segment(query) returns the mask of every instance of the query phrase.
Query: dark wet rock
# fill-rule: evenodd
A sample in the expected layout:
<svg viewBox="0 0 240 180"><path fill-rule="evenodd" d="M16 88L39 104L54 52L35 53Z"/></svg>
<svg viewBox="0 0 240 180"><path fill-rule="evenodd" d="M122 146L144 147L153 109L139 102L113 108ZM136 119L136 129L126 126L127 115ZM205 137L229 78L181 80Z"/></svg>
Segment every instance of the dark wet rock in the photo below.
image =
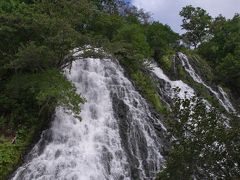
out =
<svg viewBox="0 0 240 180"><path fill-rule="evenodd" d="M61 150L57 150L55 154L55 159L57 159L61 154Z"/></svg>
<svg viewBox="0 0 240 180"><path fill-rule="evenodd" d="M148 152L150 149L145 145L147 144L146 140L137 124L134 124L134 120L132 119L131 112L129 112L129 108L124 102L122 99L118 98L117 94L112 93L111 95L113 102L113 108L115 117L118 119L119 125L119 130L122 142L124 148L127 153L128 160L131 170L131 175L132 179L137 179L142 176L140 173L139 169L139 165L140 165L136 156L141 156L139 157L143 160L142 163L144 167L145 173L147 177L151 177L154 175L149 172L154 168L155 161L149 164L147 160L148 156L149 156ZM159 120L164 118L163 117L157 113L155 112L154 108L149 108L152 113L152 115L157 119L154 119L146 114L142 115L142 118L146 120L147 122L152 123L155 129L157 134L159 135L159 139L155 139L155 141L160 141L164 144L169 144L166 139L166 141L161 139L165 139L165 134L162 128L156 121L161 121ZM148 130L148 127L147 126L144 128ZM130 127L134 126L134 129L130 128ZM158 150L161 151L161 149Z"/></svg>
<svg viewBox="0 0 240 180"><path fill-rule="evenodd" d="M97 111L95 105L91 105L90 107L91 117L93 119L97 119Z"/></svg>
<svg viewBox="0 0 240 180"><path fill-rule="evenodd" d="M130 127L129 123L133 123L131 122L132 120L130 113L129 115L129 110L128 106L124 103L124 101L118 98L116 94L112 94L113 106L113 107L115 118L117 118L119 123L119 131L122 142L121 142L125 151L127 155L128 160L131 171L131 174L132 178L137 177L139 177L138 170L135 168L139 166L139 163L137 159L131 151L130 147L131 147L133 142L129 141L130 133L131 130Z"/></svg>
<svg viewBox="0 0 240 180"><path fill-rule="evenodd" d="M101 151L103 151L102 158L104 163L102 164L104 164L104 168L107 172L109 175L111 170L111 165L110 167L111 163L112 158L113 160L113 156L107 148L103 146L103 150Z"/></svg>

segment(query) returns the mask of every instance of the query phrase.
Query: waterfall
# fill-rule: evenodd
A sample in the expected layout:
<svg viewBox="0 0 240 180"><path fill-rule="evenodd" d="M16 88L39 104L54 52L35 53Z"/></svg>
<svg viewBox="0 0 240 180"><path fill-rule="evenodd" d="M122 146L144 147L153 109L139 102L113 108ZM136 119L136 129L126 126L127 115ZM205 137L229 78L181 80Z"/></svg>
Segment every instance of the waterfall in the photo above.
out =
<svg viewBox="0 0 240 180"><path fill-rule="evenodd" d="M178 53L178 55L182 65L185 69L187 73L191 76L194 81L201 84L207 88L217 99L222 106L229 112L232 111L232 112L236 112L236 111L230 101L226 94L221 87L218 87L219 91L220 92L218 92L214 90L204 82L200 76L196 73L194 69L189 62L187 56L182 53Z"/></svg>
<svg viewBox="0 0 240 180"><path fill-rule="evenodd" d="M77 91L85 98L87 102L83 104L81 113L82 121L80 121L62 107L56 109L55 117L50 129L46 130L42 133L40 141L34 147L27 157L25 163L17 169L12 178L14 180L31 180L35 179L42 180L112 180L153 179L163 164L164 160L161 154L161 151L165 145L164 139L165 128L157 118L153 116L146 102L136 90L130 81L125 77L122 69L117 63L107 59L102 60L98 59L86 59L74 61L71 70L66 70L66 77L75 84Z"/></svg>
<svg viewBox="0 0 240 180"><path fill-rule="evenodd" d="M219 86L218 87L219 91L221 94L221 96L223 99L224 104L230 109L234 112L236 111L230 101L226 92Z"/></svg>
<svg viewBox="0 0 240 180"><path fill-rule="evenodd" d="M174 81L170 80L170 78L165 74L164 74L163 70L159 67L158 67L156 63L152 63L151 66L151 70L154 74L158 78L164 81L165 83L164 87L165 95L166 93L168 97L172 99L176 94L179 98L183 99L188 98L188 99L194 96L195 93L193 89L185 83L184 82L180 80ZM177 94L175 91L178 87L179 91Z"/></svg>

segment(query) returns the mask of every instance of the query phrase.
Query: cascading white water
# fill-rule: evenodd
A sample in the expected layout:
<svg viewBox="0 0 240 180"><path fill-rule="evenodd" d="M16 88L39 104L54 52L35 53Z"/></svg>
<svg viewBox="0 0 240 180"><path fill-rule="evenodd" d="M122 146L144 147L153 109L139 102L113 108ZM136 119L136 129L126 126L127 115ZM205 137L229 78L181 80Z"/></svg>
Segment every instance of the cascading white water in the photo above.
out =
<svg viewBox="0 0 240 180"><path fill-rule="evenodd" d="M187 56L180 52L179 51L178 55L180 59L182 65L195 82L199 83L206 87L217 99L222 106L229 112L231 111L234 112L236 111L230 101L226 94L220 86L219 89L220 93L219 93L215 91L203 81L201 77L196 73L194 69L189 62Z"/></svg>
<svg viewBox="0 0 240 180"><path fill-rule="evenodd" d="M220 92L223 99L224 104L226 104L226 106L234 112L236 111L232 104L231 103L226 92L219 86L218 85L219 92Z"/></svg>
<svg viewBox="0 0 240 180"><path fill-rule="evenodd" d="M130 81L124 76L123 71L117 63L110 60L90 59L74 61L70 73L66 70L66 76L75 84L78 92L88 101L82 107L81 115L82 119L81 122L70 114L60 107L56 109L56 116L50 129L43 132L41 139L35 146L28 156L25 164L18 168L12 179L15 180L31 180L35 179L42 180L111 180L149 179L153 179L159 169L164 161L160 151L163 145L163 140L159 137L158 128L164 133L165 130L162 124L156 118L152 117L151 113L146 102L134 88Z"/></svg>
<svg viewBox="0 0 240 180"><path fill-rule="evenodd" d="M160 79L164 80L167 83L164 88L165 88L169 97L172 98L176 95L182 99L188 98L188 99L194 96L195 93L193 89L185 83L184 82L180 80L174 81L170 80L170 78L165 74L164 74L163 70L159 67L158 67L156 63L152 63L151 68L152 72ZM175 89L178 88L179 90L180 91L176 94Z"/></svg>

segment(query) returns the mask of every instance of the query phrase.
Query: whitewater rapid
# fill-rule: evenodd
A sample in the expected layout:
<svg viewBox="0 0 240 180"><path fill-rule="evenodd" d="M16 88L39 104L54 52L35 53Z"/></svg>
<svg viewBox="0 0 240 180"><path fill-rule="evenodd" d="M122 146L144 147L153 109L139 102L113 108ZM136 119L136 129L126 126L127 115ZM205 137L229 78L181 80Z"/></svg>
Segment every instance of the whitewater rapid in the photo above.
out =
<svg viewBox="0 0 240 180"><path fill-rule="evenodd" d="M153 179L163 164L164 160L161 151L164 146L164 139L162 134L165 130L159 119L155 118L150 111L147 103L135 89L131 82L125 77L122 69L117 63L107 59L102 60L98 59L85 59L73 62L71 70L66 70L66 75L69 80L73 82L76 87L78 92L86 99L86 103L82 105L82 109L81 113L82 121L80 121L62 107L57 108L51 128L43 132L40 140L35 146L29 154L24 164L14 173L13 180L86 180L118 180Z"/></svg>
<svg viewBox="0 0 240 180"><path fill-rule="evenodd" d="M235 108L234 108L229 99L227 95L221 87L219 85L218 88L219 92L218 92L214 90L208 85L204 82L200 75L196 73L196 72L190 63L188 58L185 54L181 53L178 53L179 58L182 65L186 71L192 78L194 81L198 83L203 85L204 86L211 92L226 111L231 112L236 112Z"/></svg>

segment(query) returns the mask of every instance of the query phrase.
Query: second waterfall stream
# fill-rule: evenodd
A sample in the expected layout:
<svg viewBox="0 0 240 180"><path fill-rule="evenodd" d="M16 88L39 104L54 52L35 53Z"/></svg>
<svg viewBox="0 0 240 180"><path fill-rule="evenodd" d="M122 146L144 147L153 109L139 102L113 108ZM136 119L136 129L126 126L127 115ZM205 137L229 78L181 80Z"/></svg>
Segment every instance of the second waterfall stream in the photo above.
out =
<svg viewBox="0 0 240 180"><path fill-rule="evenodd" d="M13 180L113 180L120 180L153 179L163 164L164 160L160 152L164 146L164 135L165 129L160 120L154 117L150 110L147 103L135 89L131 82L125 77L122 69L116 62L106 59L102 60L98 59L85 59L74 62L70 71L66 70L66 77L75 84L78 92L86 99L86 103L82 105L81 116L83 121L80 121L71 114L66 112L62 107L57 107L54 120L50 129L44 131L39 142L35 146L29 154L24 164L14 173Z"/></svg>

